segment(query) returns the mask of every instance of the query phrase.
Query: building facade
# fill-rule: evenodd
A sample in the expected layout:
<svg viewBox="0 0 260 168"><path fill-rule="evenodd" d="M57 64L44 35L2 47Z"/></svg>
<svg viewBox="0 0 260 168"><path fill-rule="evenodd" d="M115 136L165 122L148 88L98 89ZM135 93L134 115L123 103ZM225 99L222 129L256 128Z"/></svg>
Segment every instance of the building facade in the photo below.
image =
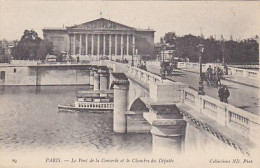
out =
<svg viewBox="0 0 260 168"><path fill-rule="evenodd" d="M62 52L66 52L72 56L107 56L110 58L127 58L127 56L136 55L146 56L153 57L154 53L154 31L149 29L143 30L138 29L131 27L118 23L102 18L91 21L77 25L69 27L63 28L44 28L43 31L44 39L51 41L54 45L54 49Z"/></svg>

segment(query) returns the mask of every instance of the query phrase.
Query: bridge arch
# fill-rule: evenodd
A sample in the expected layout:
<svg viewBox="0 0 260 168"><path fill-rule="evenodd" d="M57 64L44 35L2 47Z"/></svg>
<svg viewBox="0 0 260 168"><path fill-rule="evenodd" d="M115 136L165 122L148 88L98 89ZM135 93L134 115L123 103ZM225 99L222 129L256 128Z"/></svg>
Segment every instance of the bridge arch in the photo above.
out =
<svg viewBox="0 0 260 168"><path fill-rule="evenodd" d="M135 100L134 101L130 106L130 111L136 111L149 112L149 110L146 106L141 100L140 97Z"/></svg>

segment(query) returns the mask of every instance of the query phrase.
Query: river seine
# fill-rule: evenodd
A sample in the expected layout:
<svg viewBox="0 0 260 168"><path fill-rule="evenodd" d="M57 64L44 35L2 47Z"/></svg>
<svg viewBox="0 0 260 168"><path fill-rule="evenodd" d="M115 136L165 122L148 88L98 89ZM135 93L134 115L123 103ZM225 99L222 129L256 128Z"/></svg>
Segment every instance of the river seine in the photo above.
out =
<svg viewBox="0 0 260 168"><path fill-rule="evenodd" d="M38 148L43 148L49 150L56 150L64 148L69 149L81 149L85 150L105 153L111 151L144 152L151 152L152 148L152 143L151 134L117 134L113 133L113 117L112 113L98 114L83 112L58 112L57 107L58 104L70 104L74 102L76 98L76 90L91 89L86 86L41 86L40 91L36 91L35 87L26 86L16 86L12 87L6 87L0 91L0 151L2 150L17 151L21 149L29 149L34 150Z"/></svg>

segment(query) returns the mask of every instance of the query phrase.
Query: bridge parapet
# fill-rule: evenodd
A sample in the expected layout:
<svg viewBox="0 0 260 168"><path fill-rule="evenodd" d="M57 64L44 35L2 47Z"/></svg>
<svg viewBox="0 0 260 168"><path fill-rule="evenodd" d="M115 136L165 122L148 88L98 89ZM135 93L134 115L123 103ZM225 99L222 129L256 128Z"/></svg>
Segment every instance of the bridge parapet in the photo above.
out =
<svg viewBox="0 0 260 168"><path fill-rule="evenodd" d="M161 78L161 77L152 73L141 69L136 67L129 67L129 69L128 74L131 75L137 79L142 81L143 82L147 83L145 84L156 83L175 83L171 81L166 79L166 80Z"/></svg>
<svg viewBox="0 0 260 168"><path fill-rule="evenodd" d="M182 88L181 95L182 103L189 106L193 108L197 113L202 114L214 120L219 124L230 129L235 131L241 135L254 141L258 139L257 137L259 137L258 132L260 123L259 120L259 116L253 114L239 108L233 106L229 104L223 103L218 100L208 96L204 95L198 95L197 91L188 88L184 88L183 90Z"/></svg>
<svg viewBox="0 0 260 168"><path fill-rule="evenodd" d="M259 75L259 71L250 70L246 69L230 67L229 65L228 69L229 75L236 76L247 77L258 80ZM199 71L199 63L182 62L178 62L178 68L191 69L194 69L196 71ZM213 68L217 66L223 69L224 69L224 66L222 64L216 63L209 63L207 64L202 64L203 70L204 72L209 66L210 64L212 68ZM198 68L196 69L193 68Z"/></svg>

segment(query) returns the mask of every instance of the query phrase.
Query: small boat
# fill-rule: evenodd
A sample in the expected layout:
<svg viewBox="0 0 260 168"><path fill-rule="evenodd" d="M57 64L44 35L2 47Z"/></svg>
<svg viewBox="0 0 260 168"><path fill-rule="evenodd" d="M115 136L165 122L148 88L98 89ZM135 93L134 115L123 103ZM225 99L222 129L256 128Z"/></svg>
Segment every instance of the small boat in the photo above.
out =
<svg viewBox="0 0 260 168"><path fill-rule="evenodd" d="M94 91L90 91L88 92L83 94L77 95L77 101L75 101L73 105L58 105L58 110L59 112L64 111L68 112L83 111L91 112L96 113L100 113L109 112L113 111L114 106L113 99L113 94L110 92L107 93Z"/></svg>

